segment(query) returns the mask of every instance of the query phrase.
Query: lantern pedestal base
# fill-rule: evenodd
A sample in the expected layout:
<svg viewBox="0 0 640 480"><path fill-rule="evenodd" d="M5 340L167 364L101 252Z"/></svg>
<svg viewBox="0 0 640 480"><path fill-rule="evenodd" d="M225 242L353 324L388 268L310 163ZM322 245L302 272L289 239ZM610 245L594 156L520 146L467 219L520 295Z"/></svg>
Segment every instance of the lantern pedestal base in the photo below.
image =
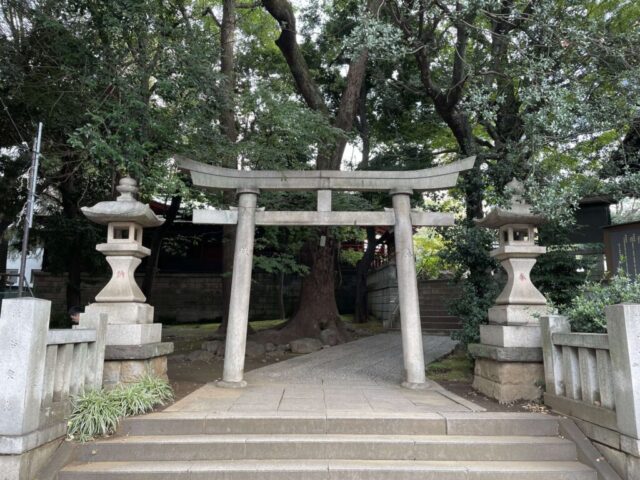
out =
<svg viewBox="0 0 640 480"><path fill-rule="evenodd" d="M526 362L500 362L485 358L476 358L474 375L473 388L487 396L496 400L501 403L508 403L520 400L538 400L542 394L542 385L544 385L544 368L542 363Z"/></svg>
<svg viewBox="0 0 640 480"><path fill-rule="evenodd" d="M100 314L103 313L108 315L108 325L129 324L149 324L153 323L154 313L154 307L146 303L134 302L98 302L89 305L84 309L88 313Z"/></svg>
<svg viewBox="0 0 640 480"><path fill-rule="evenodd" d="M549 315L552 311L545 305L498 305L491 307L488 311L488 317L490 324L509 325L524 325L539 324L539 320L540 316Z"/></svg>
<svg viewBox="0 0 640 480"><path fill-rule="evenodd" d="M480 325L480 338L482 344L503 347L541 347L541 334L539 325L535 324L523 325L489 325Z"/></svg>
<svg viewBox="0 0 640 480"><path fill-rule="evenodd" d="M159 342L142 345L110 345L105 348L105 362L103 380L103 388L112 389L118 385L134 383L140 380L144 375L151 375L168 381L167 370L167 356L173 352L175 346L170 342Z"/></svg>

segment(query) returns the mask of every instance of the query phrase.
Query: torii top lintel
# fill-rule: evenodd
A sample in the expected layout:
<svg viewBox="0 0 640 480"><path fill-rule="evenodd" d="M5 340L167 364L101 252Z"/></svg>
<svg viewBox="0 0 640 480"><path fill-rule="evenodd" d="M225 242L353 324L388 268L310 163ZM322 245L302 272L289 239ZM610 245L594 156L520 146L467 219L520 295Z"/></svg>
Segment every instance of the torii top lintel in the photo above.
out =
<svg viewBox="0 0 640 480"><path fill-rule="evenodd" d="M213 190L227 190L250 189L287 191L304 190L380 191L399 189L412 190L416 192L446 189L455 186L460 172L472 169L476 157L471 157L448 164L427 169L407 171L350 171L316 170L301 171L295 170L274 171L264 170L243 171L212 166L178 156L180 169L189 171L194 185Z"/></svg>

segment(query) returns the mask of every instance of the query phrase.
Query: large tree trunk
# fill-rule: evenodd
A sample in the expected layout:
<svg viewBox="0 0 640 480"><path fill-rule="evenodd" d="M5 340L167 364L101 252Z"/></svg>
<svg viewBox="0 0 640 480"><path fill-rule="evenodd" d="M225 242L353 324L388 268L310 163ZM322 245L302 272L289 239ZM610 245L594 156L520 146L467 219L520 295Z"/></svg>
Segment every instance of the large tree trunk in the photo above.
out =
<svg viewBox="0 0 640 480"><path fill-rule="evenodd" d="M319 337L321 330L332 329L336 331L339 343L349 340L349 335L340 319L335 297L335 255L336 249L335 240L325 236L325 246L315 246L308 242L303 248L302 261L310 267L310 273L303 278L300 296L301 300L298 305L297 310L289 321L281 329L257 333L264 339L277 343L286 343L297 338L306 337ZM316 237L316 244L320 243ZM317 301L318 297L322 302Z"/></svg>
<svg viewBox="0 0 640 480"><path fill-rule="evenodd" d="M163 239L164 239L168 230L173 224L181 204L182 197L178 196L172 197L169 209L165 217L165 222L160 226L155 229L150 247L151 253L147 260L144 279L141 290L147 298L147 303L152 303L151 298L151 294L154 281L157 271L157 267Z"/></svg>
<svg viewBox="0 0 640 480"><path fill-rule="evenodd" d="M297 336L317 336L324 328L335 328L341 341L347 340L347 333L340 319L335 299L334 271L337 243L327 233L327 229L319 229L319 236L325 238L324 245L315 238L305 244L305 255L309 261L310 272L303 280L297 312L280 332L280 340ZM286 60L298 90L310 109L320 112L330 117L330 111L308 67L297 41L296 19L291 5L288 0L263 0L263 5L279 24L281 32L276 44ZM365 48L359 55L351 60L338 110L332 120L333 125L346 132L351 131L358 108L360 94L365 75L368 56L368 52ZM338 170L346 144L346 138L338 138L334 144L321 147L315 163L318 169ZM382 0L370 0L368 6L370 11L377 12Z"/></svg>

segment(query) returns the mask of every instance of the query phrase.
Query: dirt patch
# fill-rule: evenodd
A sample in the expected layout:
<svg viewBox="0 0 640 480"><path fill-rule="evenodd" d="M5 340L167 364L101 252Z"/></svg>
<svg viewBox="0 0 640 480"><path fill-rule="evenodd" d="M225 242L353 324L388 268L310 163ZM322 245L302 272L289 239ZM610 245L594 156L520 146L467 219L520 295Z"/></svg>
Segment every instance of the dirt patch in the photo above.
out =
<svg viewBox="0 0 640 480"><path fill-rule="evenodd" d="M541 403L529 401L522 401L504 404L500 404L495 400L485 396L473 389L470 382L437 381L441 386L455 394L474 403L490 412L521 412L548 413L548 409Z"/></svg>
<svg viewBox="0 0 640 480"><path fill-rule="evenodd" d="M189 359L189 354L200 350L203 342L214 340L224 341L224 336L217 334L218 325L214 324L188 324L163 326L163 341L170 341L174 343L174 354L168 357L168 374L170 382L174 390L176 401L183 398L205 384L222 378L224 359L223 355L205 355L207 360L195 359ZM245 357L245 373L271 364L280 362L300 355L281 350L279 351L269 351L257 358ZM342 316L343 320L349 329L353 340L385 331L377 321L354 325L350 321L352 316ZM251 327L259 334L249 336L247 340L252 341L261 340L260 332L278 325L282 321L250 321Z"/></svg>
<svg viewBox="0 0 640 480"><path fill-rule="evenodd" d="M224 358L215 357L209 361L187 361L183 355L171 355L168 359L168 375L175 394L175 401L179 400L183 398L205 384L222 378ZM271 358L267 357L260 359L245 358L245 372L260 368L298 355L283 353L282 357Z"/></svg>

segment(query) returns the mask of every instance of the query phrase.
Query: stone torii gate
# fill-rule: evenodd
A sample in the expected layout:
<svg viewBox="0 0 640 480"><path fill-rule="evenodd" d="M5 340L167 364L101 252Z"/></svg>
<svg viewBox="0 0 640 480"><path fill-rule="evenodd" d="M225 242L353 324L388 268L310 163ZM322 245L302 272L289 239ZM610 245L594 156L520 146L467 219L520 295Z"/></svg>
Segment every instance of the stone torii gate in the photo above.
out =
<svg viewBox="0 0 640 480"><path fill-rule="evenodd" d="M223 379L217 383L222 387L237 388L246 386L243 376L248 320L255 225L286 226L393 226L394 230L404 366L407 379L401 384L408 388L423 388L426 383L421 324L412 236L412 226L454 226L454 215L445 213L412 211L410 207L410 197L413 193L446 189L455 186L459 173L473 167L475 156L457 162L428 169L409 171L354 171L350 172L326 170L300 171L245 171L221 168L182 158L178 158L181 169L190 172L194 186L215 190L236 190L238 198L238 208L233 210L193 210L193 223L237 225L231 292L223 374ZM393 202L393 209L377 212L332 211L332 190L343 191L389 191ZM257 197L261 190L298 191L317 191L317 211L264 211L257 208Z"/></svg>

